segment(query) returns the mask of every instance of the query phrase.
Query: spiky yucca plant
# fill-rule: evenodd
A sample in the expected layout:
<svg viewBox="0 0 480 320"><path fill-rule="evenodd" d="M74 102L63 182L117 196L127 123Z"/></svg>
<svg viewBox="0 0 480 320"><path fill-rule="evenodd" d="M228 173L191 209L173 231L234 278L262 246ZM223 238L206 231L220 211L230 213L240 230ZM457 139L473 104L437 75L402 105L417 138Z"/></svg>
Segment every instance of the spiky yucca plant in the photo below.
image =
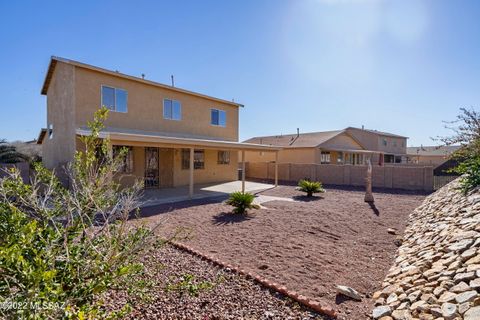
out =
<svg viewBox="0 0 480 320"><path fill-rule="evenodd" d="M234 213L243 214L249 209L258 209L259 207L258 205L254 204L253 203L255 197L253 194L237 191L239 192L235 192L231 193L229 199L225 203L234 207L233 212Z"/></svg>
<svg viewBox="0 0 480 320"><path fill-rule="evenodd" d="M324 193L325 191L323 188L322 183L320 182L311 181L307 180L300 180L298 184L298 190L303 191L301 192L306 192L308 197L312 197L314 193Z"/></svg>

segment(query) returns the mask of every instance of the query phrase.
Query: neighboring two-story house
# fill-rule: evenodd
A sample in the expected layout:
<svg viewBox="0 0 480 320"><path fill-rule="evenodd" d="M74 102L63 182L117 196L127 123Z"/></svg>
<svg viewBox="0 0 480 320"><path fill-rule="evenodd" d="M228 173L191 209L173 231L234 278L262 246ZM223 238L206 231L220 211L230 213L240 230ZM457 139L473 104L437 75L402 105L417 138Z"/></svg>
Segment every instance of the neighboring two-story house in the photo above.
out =
<svg viewBox="0 0 480 320"><path fill-rule="evenodd" d="M383 162L388 163L406 163L407 137L386 132L361 128L348 127L344 130L358 141L365 149L383 154Z"/></svg>
<svg viewBox="0 0 480 320"><path fill-rule="evenodd" d="M46 167L51 169L58 168L73 160L75 152L82 147L79 136L91 134L86 123L93 119L94 112L105 105L110 111L101 135L110 139L113 155L122 147L129 148L120 175L121 184L128 185L139 179L143 181L146 188L172 187L190 185L190 192L193 193L193 183L207 183L237 180L238 152L252 151L275 152L280 148L238 142L239 126L239 109L241 104L224 100L112 71L74 61L56 57L52 57L41 93L47 96L47 128L42 131L38 140L42 144L43 161Z"/></svg>
<svg viewBox="0 0 480 320"><path fill-rule="evenodd" d="M278 163L292 163L339 164L361 165L366 164L368 158L374 164L382 165L384 163L401 163L406 162L406 137L379 131L349 127L343 130L307 133L300 133L283 135L256 137L246 140L245 143L253 143L281 147L282 149L278 154ZM275 160L273 155L262 152L253 151L246 154L246 160L250 162L269 162Z"/></svg>

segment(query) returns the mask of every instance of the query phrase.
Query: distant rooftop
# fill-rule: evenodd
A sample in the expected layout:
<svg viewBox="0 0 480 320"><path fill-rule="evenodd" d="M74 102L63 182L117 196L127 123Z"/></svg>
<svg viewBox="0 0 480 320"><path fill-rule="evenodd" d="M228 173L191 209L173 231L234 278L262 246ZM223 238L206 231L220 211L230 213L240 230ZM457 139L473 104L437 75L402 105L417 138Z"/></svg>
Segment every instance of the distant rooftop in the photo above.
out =
<svg viewBox="0 0 480 320"><path fill-rule="evenodd" d="M422 146L418 147L407 147L407 154L410 155L433 156L442 156L449 155L454 152L460 148L460 146Z"/></svg>
<svg viewBox="0 0 480 320"><path fill-rule="evenodd" d="M380 131L371 129L358 128L354 127L349 127L344 130L348 130L350 129L364 131L379 135L384 136L394 137L399 138L408 138L408 137L395 134L387 132Z"/></svg>
<svg viewBox="0 0 480 320"><path fill-rule="evenodd" d="M249 143L272 145L276 146L304 148L309 147L317 147L336 136L347 131L350 130L358 130L367 132L378 135L400 138L407 138L407 137L385 132L375 130L363 129L353 127L349 127L342 130L327 131L303 133L285 134L270 136L262 136L254 137L244 141L244 142Z"/></svg>
<svg viewBox="0 0 480 320"><path fill-rule="evenodd" d="M316 147L321 144L331 139L344 131L345 130L338 130L334 131L314 132L309 133L291 134L271 136L266 136L254 137L244 141L246 143L251 143L271 145L275 146L290 147Z"/></svg>

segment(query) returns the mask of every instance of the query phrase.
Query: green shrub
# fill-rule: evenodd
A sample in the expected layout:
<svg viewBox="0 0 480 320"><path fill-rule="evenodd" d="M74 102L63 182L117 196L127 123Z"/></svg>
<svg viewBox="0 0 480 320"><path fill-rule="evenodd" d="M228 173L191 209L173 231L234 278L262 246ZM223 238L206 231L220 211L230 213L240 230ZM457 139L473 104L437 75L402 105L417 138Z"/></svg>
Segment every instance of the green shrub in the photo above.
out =
<svg viewBox="0 0 480 320"><path fill-rule="evenodd" d="M306 193L308 197L312 197L314 193L321 193L325 192L325 191L322 186L321 182L317 182L306 180L300 180L298 184L298 190L299 190Z"/></svg>
<svg viewBox="0 0 480 320"><path fill-rule="evenodd" d="M245 213L247 209L258 209L259 207L258 205L254 204L253 203L255 197L254 195L249 193L245 193L238 191L239 192L234 192L230 194L229 199L225 203L234 207L233 212L241 214Z"/></svg>
<svg viewBox="0 0 480 320"><path fill-rule="evenodd" d="M95 319L122 315L128 307L106 314L97 298L111 289L135 291L136 285L135 276L142 272L143 266L138 259L142 249L146 247L152 230L142 227L132 227L126 224L130 215L138 206L140 184L130 188L122 189L111 178L122 164L122 158L114 159L109 155L108 140L97 138L109 111L104 108L95 114L95 120L89 124L92 134L82 138L86 151L78 151L73 162L66 168L71 188L65 189L54 173L35 163L36 172L30 184L24 184L17 169L13 169L7 177L0 179L0 307L0 318L15 319L57 319L66 318Z"/></svg>
<svg viewBox="0 0 480 320"><path fill-rule="evenodd" d="M460 189L465 194L474 189L480 186L480 112L472 108L471 109L461 108L461 112L455 121L447 122L451 125L456 125L452 127L449 126L445 127L453 130L454 134L450 136L437 138L436 140L440 140L444 145L458 145L461 147L451 155L451 158L458 161L459 165L449 171L463 175L460 179Z"/></svg>
<svg viewBox="0 0 480 320"><path fill-rule="evenodd" d="M480 156L476 156L465 160L458 165L454 170L457 173L461 174L462 176L460 179L460 185L461 191L465 194L474 189L480 186Z"/></svg>

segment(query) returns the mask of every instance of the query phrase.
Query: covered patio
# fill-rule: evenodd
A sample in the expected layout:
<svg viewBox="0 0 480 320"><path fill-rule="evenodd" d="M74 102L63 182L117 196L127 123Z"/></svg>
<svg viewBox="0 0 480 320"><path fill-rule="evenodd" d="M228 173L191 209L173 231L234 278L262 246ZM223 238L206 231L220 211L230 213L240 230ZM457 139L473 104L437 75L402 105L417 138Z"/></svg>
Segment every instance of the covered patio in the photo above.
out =
<svg viewBox="0 0 480 320"><path fill-rule="evenodd" d="M178 202L195 199L220 198L226 198L231 193L242 189L243 182L239 180L238 181L234 181L222 183L215 183L199 184L195 185L193 195L189 196L189 186L184 186L172 188L152 189L145 189L143 195L143 207L147 207L162 204ZM244 192L254 193L274 188L276 185L246 181L244 184Z"/></svg>
<svg viewBox="0 0 480 320"><path fill-rule="evenodd" d="M130 184L136 180L144 181L146 198L153 203L172 202L172 199L180 200L201 198L211 195L219 195L239 191L244 192L265 189L278 185L278 151L283 148L267 145L201 138L197 136L177 135L170 133L163 133L114 128L107 127L101 131L100 137L109 140L111 146L127 147L132 149L132 155L127 158L132 171L119 175L119 181L126 181ZM261 185L245 182L245 151L253 151L270 152L275 154L275 174L274 185ZM90 135L90 129L77 129L77 135ZM240 181L234 181L238 176L239 163L241 171ZM220 157L223 153L228 153L228 161ZM146 155L152 155L151 149L156 149L153 159ZM152 177L156 177L160 180L153 183ZM218 152L218 161L215 157Z"/></svg>

